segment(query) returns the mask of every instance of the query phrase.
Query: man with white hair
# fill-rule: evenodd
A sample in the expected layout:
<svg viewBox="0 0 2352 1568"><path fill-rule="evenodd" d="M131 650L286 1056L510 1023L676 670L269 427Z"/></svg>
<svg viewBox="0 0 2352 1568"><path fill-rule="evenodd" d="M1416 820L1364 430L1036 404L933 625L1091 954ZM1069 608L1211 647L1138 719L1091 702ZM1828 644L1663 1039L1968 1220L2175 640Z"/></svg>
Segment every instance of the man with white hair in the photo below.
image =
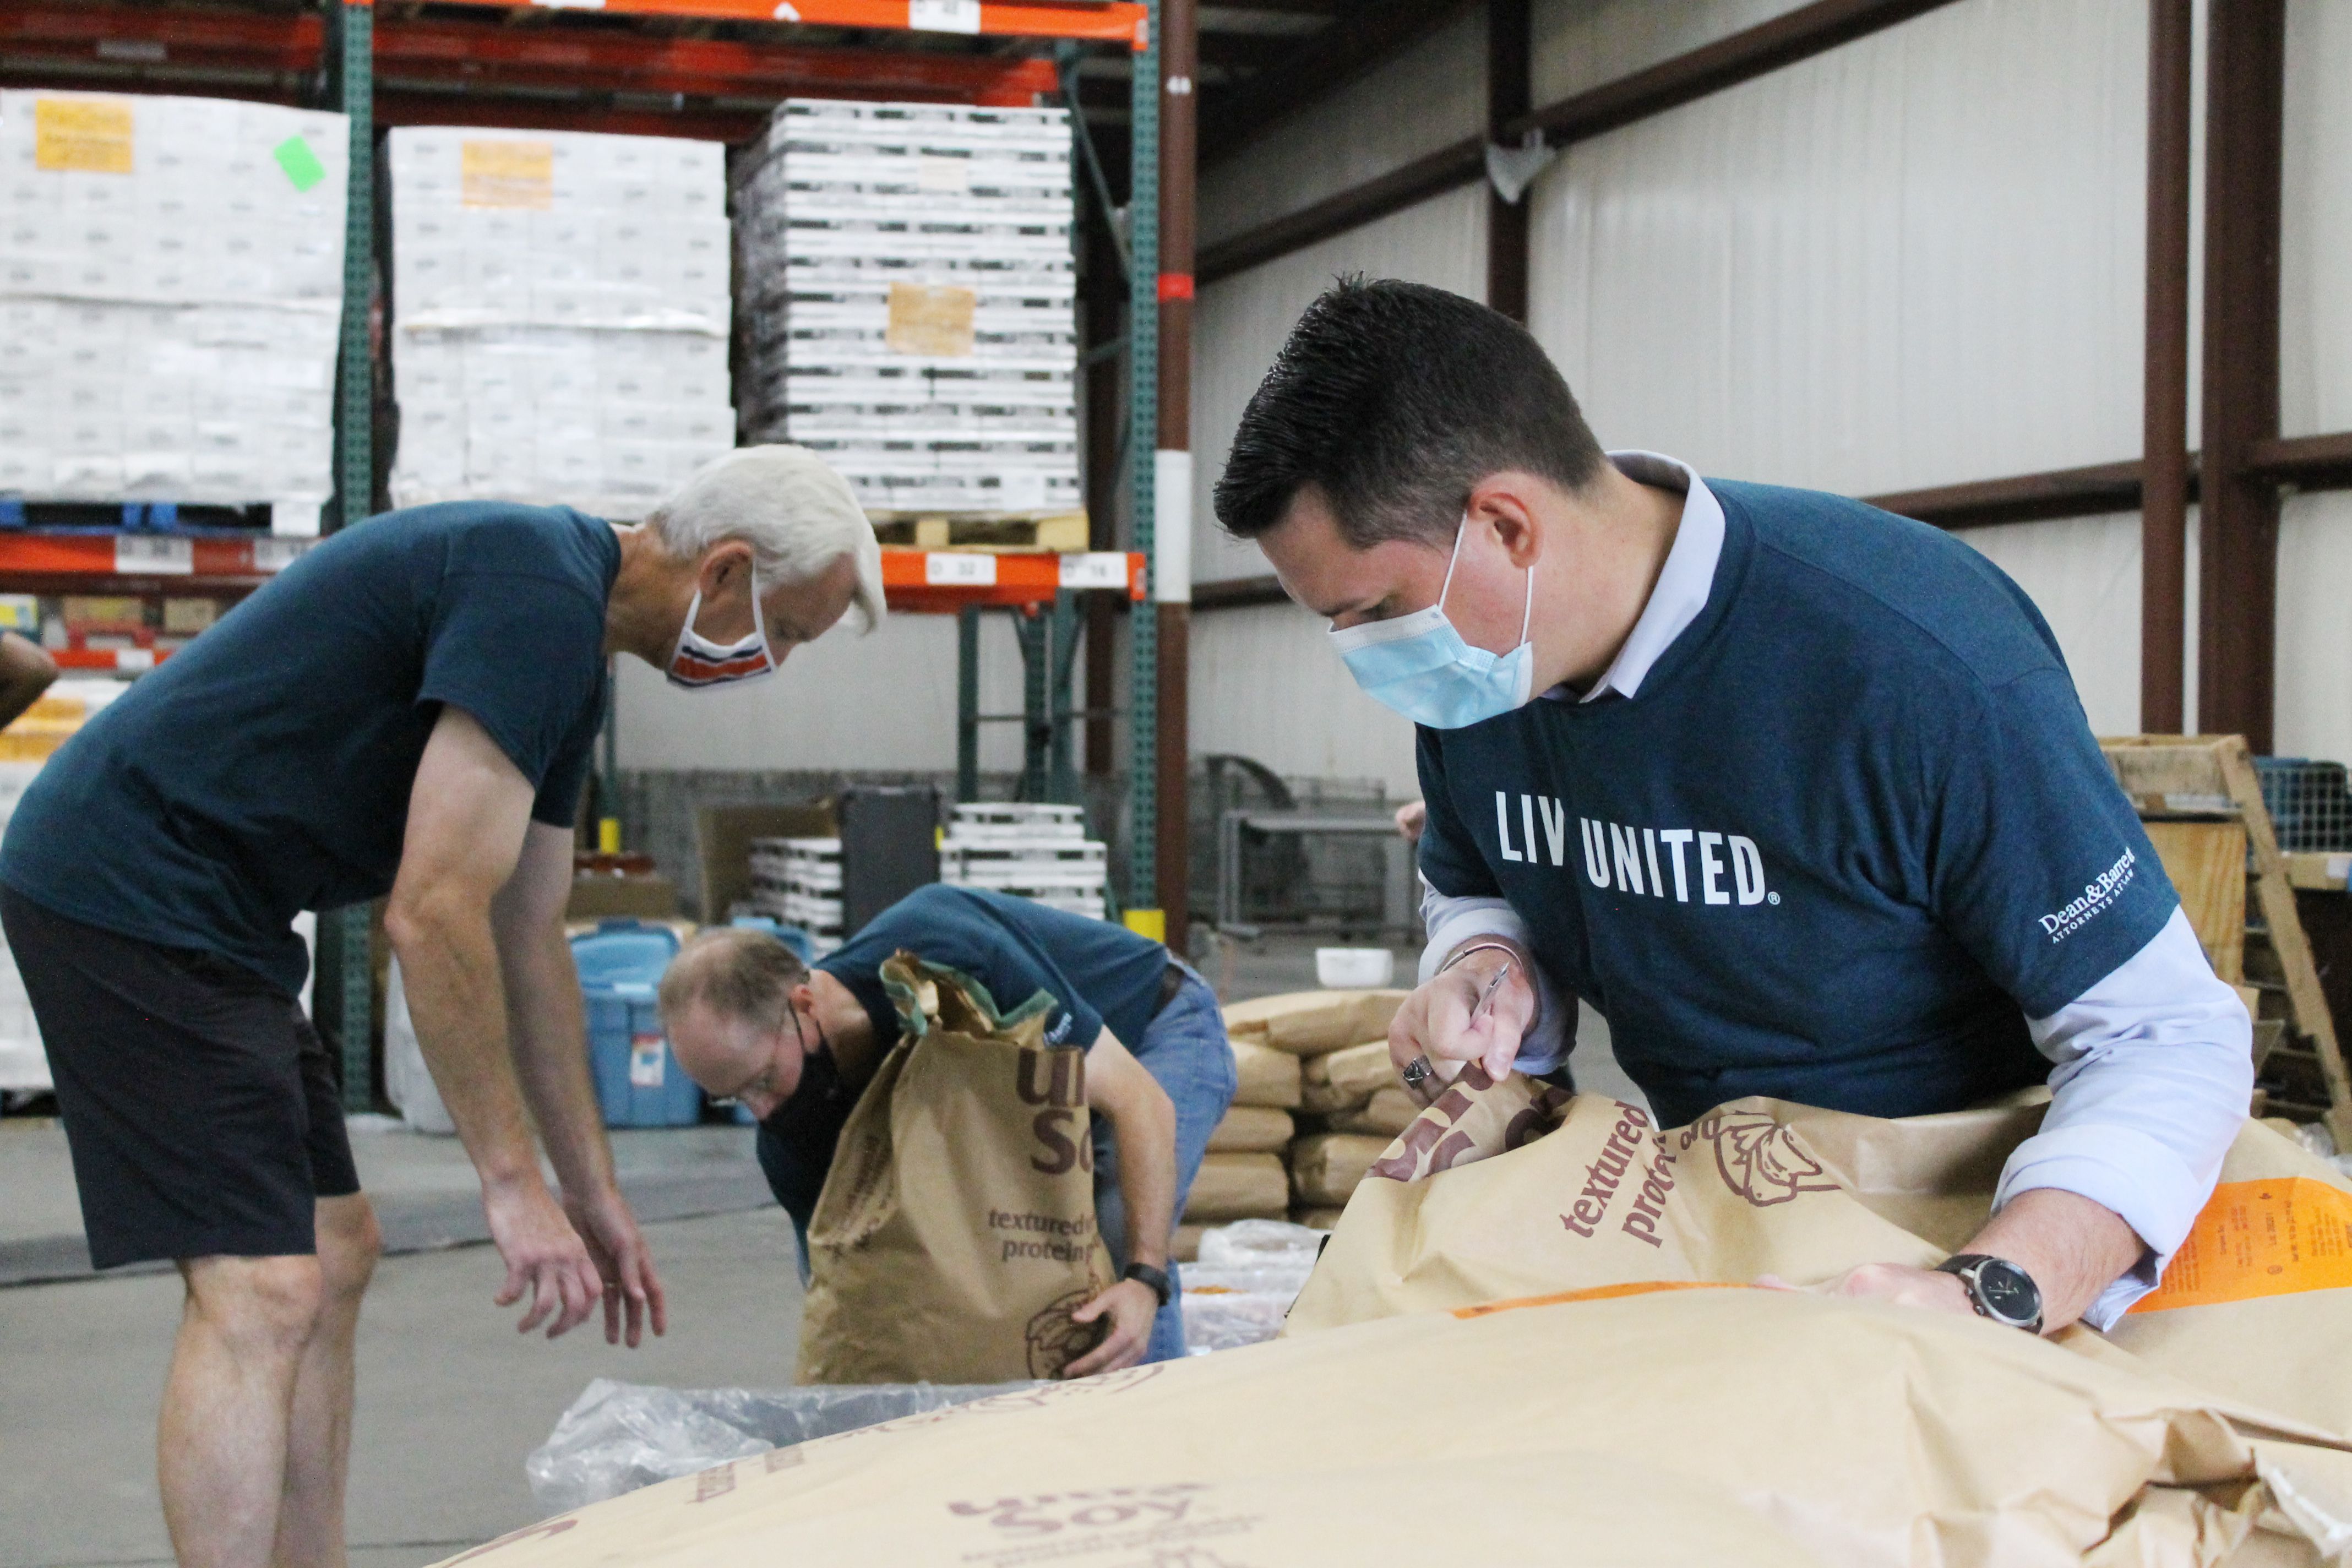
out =
<svg viewBox="0 0 2352 1568"><path fill-rule="evenodd" d="M356 1317L381 1242L352 1160L331 1060L297 1004L309 963L295 916L382 897L424 1056L480 1178L488 1228L508 1270L497 1304L531 1298L518 1328L562 1334L602 1305L608 1342L666 1329L660 1282L616 1180L584 1056L583 1005L564 931L576 808L604 710L608 655L631 652L694 690L761 677L856 606L868 629L883 616L878 548L845 483L801 447L735 450L704 467L640 527L622 527L563 508L471 500L394 511L326 539L87 724L24 795L0 855L0 910L52 1064L95 1266L171 1258L185 1281L185 1307L163 1405L158 1463L167 1524L183 1564L340 1563ZM530 1129L534 1120L562 1193L547 1190Z"/></svg>

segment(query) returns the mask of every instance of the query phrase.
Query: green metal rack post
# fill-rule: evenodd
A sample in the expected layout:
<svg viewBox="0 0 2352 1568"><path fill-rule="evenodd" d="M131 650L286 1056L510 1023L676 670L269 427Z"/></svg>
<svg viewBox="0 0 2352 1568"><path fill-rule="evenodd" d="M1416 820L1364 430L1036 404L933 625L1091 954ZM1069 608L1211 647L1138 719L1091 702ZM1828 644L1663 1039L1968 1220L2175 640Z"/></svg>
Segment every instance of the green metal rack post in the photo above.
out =
<svg viewBox="0 0 2352 1568"><path fill-rule="evenodd" d="M340 107L349 121L349 159L335 459L339 500L329 527L353 524L369 515L373 493L373 372L369 332L374 275L374 135L373 111L373 12L370 5L345 0L333 8L341 47L335 58ZM373 1110L372 915L369 905L360 904L320 912L318 923L314 1010L340 1053L346 1110Z"/></svg>
<svg viewBox="0 0 2352 1568"><path fill-rule="evenodd" d="M1159 244L1160 2L1148 0L1147 46L1131 56L1131 186L1128 211L1130 310L1128 332L1129 391L1128 489L1135 550L1141 552L1150 572L1154 554L1155 452L1158 446ZM1130 614L1131 669L1129 708L1129 858L1127 906L1131 909L1158 909L1158 643L1155 591Z"/></svg>

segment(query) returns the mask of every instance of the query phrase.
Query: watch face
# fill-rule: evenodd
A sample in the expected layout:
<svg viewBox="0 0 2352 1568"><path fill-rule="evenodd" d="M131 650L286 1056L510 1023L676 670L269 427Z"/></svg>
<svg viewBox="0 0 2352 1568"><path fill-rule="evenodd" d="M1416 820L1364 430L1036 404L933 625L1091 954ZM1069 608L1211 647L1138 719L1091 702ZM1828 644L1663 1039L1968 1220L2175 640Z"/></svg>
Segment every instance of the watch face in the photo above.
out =
<svg viewBox="0 0 2352 1568"><path fill-rule="evenodd" d="M1979 1295L1986 1307L1997 1317L2015 1324L2029 1324L2040 1315L2042 1308L2038 1289L2029 1275L2012 1264L1998 1259L1989 1259L1979 1267L1976 1277Z"/></svg>

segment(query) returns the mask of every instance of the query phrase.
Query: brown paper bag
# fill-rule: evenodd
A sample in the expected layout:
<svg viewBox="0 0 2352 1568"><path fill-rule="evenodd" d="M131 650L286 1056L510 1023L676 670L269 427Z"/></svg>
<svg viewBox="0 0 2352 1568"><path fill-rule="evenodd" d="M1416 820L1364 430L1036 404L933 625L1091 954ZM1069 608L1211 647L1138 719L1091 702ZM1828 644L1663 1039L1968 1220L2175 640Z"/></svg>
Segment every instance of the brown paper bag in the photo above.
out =
<svg viewBox="0 0 2352 1568"><path fill-rule="evenodd" d="M1042 994L1005 1016L978 982L902 952L882 965L882 978L898 1010L903 1032L850 1113L808 1233L812 1270L800 1342L800 1383L982 1383L1053 1377L1101 1337L1102 1323L1075 1324L1069 1313L1112 1283L1109 1255L1097 1231L1084 1051L1044 1043Z"/></svg>
<svg viewBox="0 0 2352 1568"><path fill-rule="evenodd" d="M1249 1039L1234 1039L1231 1043L1237 1068L1238 1085L1233 1104L1283 1109L1297 1109L1301 1097L1301 1063L1297 1057Z"/></svg>
<svg viewBox="0 0 2352 1568"><path fill-rule="evenodd" d="M2212 1397L2121 1357L2096 1362L1976 1319L1803 1295L1690 1288L1391 1320L1003 1395L732 1461L542 1523L466 1555L473 1568L766 1568L780 1563L928 1568L1362 1568L1392 1563L1785 1568L2318 1568L2324 1542L2352 1517L2352 1454L2282 1416Z"/></svg>
<svg viewBox="0 0 2352 1568"><path fill-rule="evenodd" d="M1758 1099L1731 1101L1685 1128L1658 1132L1640 1110L1598 1095L1574 1097L1514 1074L1496 1086L1475 1065L1374 1163L1287 1322L1290 1334L1382 1316L1642 1281L1751 1281L1766 1272L1805 1285L1873 1260L1929 1267L1966 1243L1989 1217L1992 1193L2007 1154L2038 1129L2047 1100L1893 1121ZM2170 1373L2352 1436L2352 1182L2274 1131L2249 1121L2225 1160L2219 1189L2160 1288L2116 1326L2111 1341ZM2081 1329L2060 1337L2087 1353L2105 1346L2100 1336Z"/></svg>
<svg viewBox="0 0 2352 1568"><path fill-rule="evenodd" d="M1178 1262L1192 1262L1197 1259L1202 1237L1209 1226L1200 1223L1185 1223L1177 1226L1171 1235L1170 1256Z"/></svg>
<svg viewBox="0 0 2352 1568"><path fill-rule="evenodd" d="M1411 1125L1422 1109L1402 1088L1380 1089L1363 1107L1326 1118L1326 1131L1376 1135L1392 1139Z"/></svg>
<svg viewBox="0 0 2352 1568"><path fill-rule="evenodd" d="M1345 1205L1369 1170L1389 1147L1389 1141L1379 1137L1341 1133L1321 1133L1300 1139L1292 1147L1290 1162L1292 1193L1300 1203L1311 1205Z"/></svg>
<svg viewBox="0 0 2352 1568"><path fill-rule="evenodd" d="M1228 1034L1234 1040L1254 1040L1303 1058L1322 1055L1375 1038L1384 1038L1394 1014L1409 992L1391 990L1328 990L1282 994L1234 1004L1223 1010Z"/></svg>
<svg viewBox="0 0 2352 1568"><path fill-rule="evenodd" d="M1284 1217L1288 1205L1288 1183L1282 1162L1276 1154L1241 1152L1205 1154L1186 1202L1182 1218L1189 1222L1222 1223L1243 1218Z"/></svg>
<svg viewBox="0 0 2352 1568"><path fill-rule="evenodd" d="M1402 1087L1391 1063L1385 1037L1307 1059L1303 1066L1303 1084L1307 1088L1327 1087L1351 1104L1362 1104L1383 1089Z"/></svg>
<svg viewBox="0 0 2352 1568"><path fill-rule="evenodd" d="M1209 1152L1277 1152L1286 1148L1295 1134L1294 1120L1288 1111L1266 1107L1232 1106L1212 1133L1206 1148Z"/></svg>
<svg viewBox="0 0 2352 1568"><path fill-rule="evenodd" d="M1335 1228L1344 1212L1344 1207L1316 1205L1312 1206L1294 1206L1289 1216L1292 1222L1317 1229L1328 1231Z"/></svg>

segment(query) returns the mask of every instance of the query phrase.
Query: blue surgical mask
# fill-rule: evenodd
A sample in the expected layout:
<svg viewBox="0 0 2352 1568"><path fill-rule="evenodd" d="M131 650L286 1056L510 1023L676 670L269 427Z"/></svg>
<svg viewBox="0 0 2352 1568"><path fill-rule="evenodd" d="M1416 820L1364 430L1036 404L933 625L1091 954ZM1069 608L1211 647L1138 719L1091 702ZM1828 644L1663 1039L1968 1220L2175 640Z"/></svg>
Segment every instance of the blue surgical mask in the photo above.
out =
<svg viewBox="0 0 2352 1568"><path fill-rule="evenodd" d="M1532 570L1529 574L1520 643L1508 653L1499 655L1467 645L1443 609L1467 530L1466 513L1457 536L1439 600L1430 607L1406 616L1328 631L1330 640L1360 688L1378 701L1421 725L1441 730L1464 728L1516 710L1529 700L1533 671L1531 641Z"/></svg>

